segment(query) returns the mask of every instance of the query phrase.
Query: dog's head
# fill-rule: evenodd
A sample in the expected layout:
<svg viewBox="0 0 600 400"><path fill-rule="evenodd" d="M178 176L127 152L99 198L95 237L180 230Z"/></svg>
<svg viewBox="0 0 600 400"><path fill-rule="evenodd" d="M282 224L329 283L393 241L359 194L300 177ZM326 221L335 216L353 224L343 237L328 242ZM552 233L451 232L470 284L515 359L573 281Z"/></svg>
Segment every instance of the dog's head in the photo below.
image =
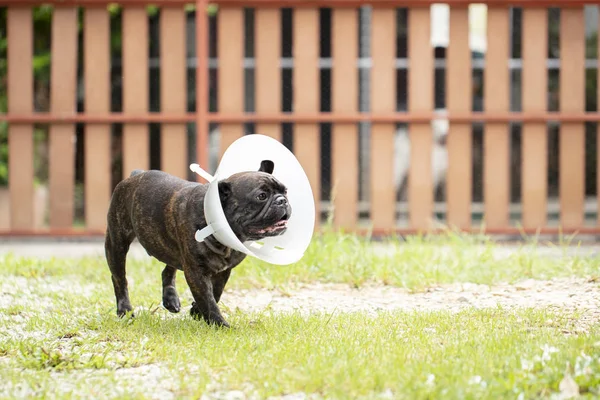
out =
<svg viewBox="0 0 600 400"><path fill-rule="evenodd" d="M263 160L257 172L245 172L234 174L227 179L219 182L219 191L222 207L229 224L240 241L253 240L259 240L263 238L281 235L287 230L287 224L292 212L287 196L287 188L272 175L274 168L274 163L269 160Z"/></svg>

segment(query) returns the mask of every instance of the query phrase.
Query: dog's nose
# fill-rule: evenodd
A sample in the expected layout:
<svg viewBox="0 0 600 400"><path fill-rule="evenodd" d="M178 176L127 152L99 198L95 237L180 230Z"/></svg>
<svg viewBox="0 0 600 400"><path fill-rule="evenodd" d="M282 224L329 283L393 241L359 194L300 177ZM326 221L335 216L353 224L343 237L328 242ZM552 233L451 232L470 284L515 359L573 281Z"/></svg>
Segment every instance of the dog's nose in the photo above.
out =
<svg viewBox="0 0 600 400"><path fill-rule="evenodd" d="M283 206L287 205L288 202L286 197L282 195L280 195L275 198L275 205L278 206Z"/></svg>

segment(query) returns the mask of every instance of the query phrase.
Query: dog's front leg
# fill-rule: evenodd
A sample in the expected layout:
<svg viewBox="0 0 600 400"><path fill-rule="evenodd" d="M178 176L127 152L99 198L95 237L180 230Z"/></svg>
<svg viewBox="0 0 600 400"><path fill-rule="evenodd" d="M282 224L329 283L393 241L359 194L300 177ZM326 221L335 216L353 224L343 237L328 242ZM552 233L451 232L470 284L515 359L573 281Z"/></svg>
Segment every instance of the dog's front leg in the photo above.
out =
<svg viewBox="0 0 600 400"><path fill-rule="evenodd" d="M231 273L231 268L219 273L212 277L213 290L213 294L216 302L218 303L220 299L223 292L225 286L229 278Z"/></svg>
<svg viewBox="0 0 600 400"><path fill-rule="evenodd" d="M229 327L229 325L222 316L219 308L213 294L213 286L211 277L202 273L198 267L184 267L184 274L195 301L192 305L190 312L191 316L196 319L202 317L207 323L225 327Z"/></svg>

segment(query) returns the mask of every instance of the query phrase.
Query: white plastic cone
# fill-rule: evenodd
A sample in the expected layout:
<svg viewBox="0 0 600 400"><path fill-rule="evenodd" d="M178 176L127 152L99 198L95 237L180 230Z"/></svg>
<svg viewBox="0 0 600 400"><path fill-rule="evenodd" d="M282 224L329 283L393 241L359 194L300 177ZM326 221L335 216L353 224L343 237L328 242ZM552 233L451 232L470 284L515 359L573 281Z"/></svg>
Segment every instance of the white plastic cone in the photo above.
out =
<svg viewBox="0 0 600 400"><path fill-rule="evenodd" d="M190 165L190 169L209 181L209 185L204 202L204 211L208 226L197 231L195 237L197 241L202 241L211 234L223 245L273 264L286 265L296 262L301 259L311 240L315 222L315 207L313 195L308 179L302 167L294 155L283 144L268 136L254 134L243 136L231 144L225 152L213 177L196 164ZM288 189L288 200L292 209L292 214L288 222L286 232L280 236L263 238L260 242L247 241L243 243L239 241L227 222L219 197L218 182L236 173L258 170L262 160L271 160L274 164L273 176L283 183Z"/></svg>

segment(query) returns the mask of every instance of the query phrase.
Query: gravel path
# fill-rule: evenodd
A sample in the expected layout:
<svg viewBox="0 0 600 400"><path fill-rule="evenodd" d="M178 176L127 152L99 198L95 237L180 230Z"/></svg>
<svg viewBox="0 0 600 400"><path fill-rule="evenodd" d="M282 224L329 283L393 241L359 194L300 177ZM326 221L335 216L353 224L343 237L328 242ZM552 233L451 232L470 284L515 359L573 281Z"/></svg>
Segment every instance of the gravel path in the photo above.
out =
<svg viewBox="0 0 600 400"><path fill-rule="evenodd" d="M500 306L513 307L542 307L555 306L569 308L583 308L598 309L600 305L600 281L572 278L546 281L526 280L514 285L507 284L494 286L466 283L461 283L432 287L423 292L413 293L401 288L389 286L367 286L356 290L344 284L309 284L287 291L258 289L227 291L223 298L225 304L248 311L258 311L268 308L280 311L296 311L311 310L327 312L338 311L378 311L399 309L408 310L438 310L445 309L458 311L466 307L487 308Z"/></svg>
<svg viewBox="0 0 600 400"><path fill-rule="evenodd" d="M399 309L407 311L424 311L449 310L455 312L471 307L480 308L511 307L558 308L570 314L576 310L582 313L580 324L583 329L590 323L600 323L600 280L576 278L546 280L526 280L513 285L505 284L492 286L468 283L461 283L432 287L423 292L412 293L404 289L388 286L368 286L358 289L354 289L342 284L309 284L285 291L261 289L226 291L222 300L223 304L231 308L257 312L269 309L276 312L345 312L364 311L373 313Z"/></svg>

